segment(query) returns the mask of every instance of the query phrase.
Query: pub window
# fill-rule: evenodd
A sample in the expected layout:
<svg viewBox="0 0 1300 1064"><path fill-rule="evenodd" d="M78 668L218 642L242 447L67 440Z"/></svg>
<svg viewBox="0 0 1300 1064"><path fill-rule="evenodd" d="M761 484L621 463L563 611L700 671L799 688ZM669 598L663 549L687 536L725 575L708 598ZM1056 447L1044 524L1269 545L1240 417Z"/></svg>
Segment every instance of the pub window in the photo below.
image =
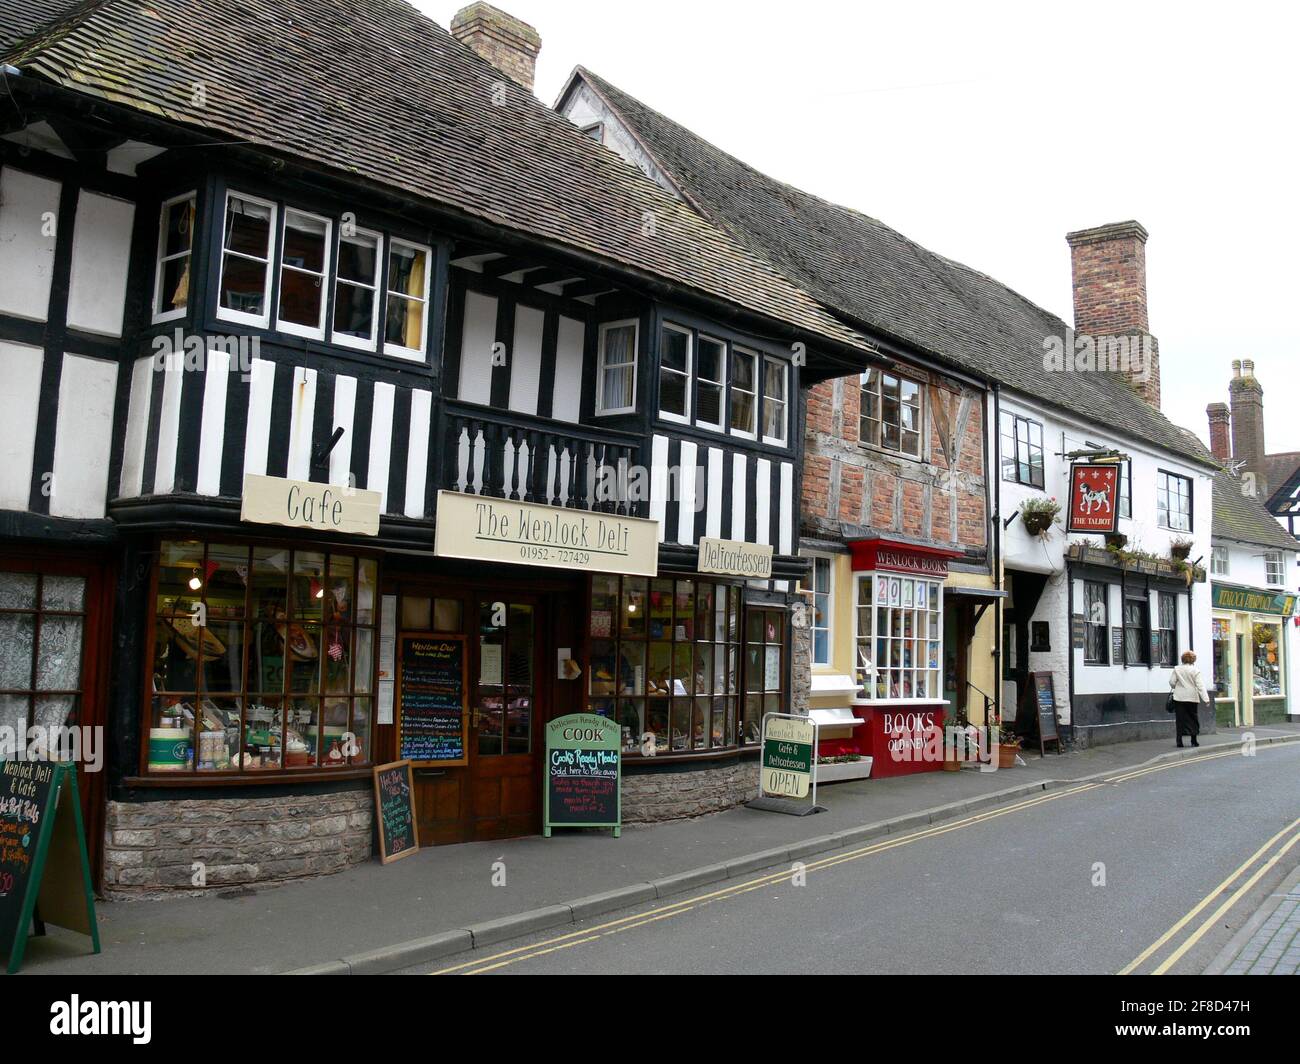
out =
<svg viewBox="0 0 1300 1064"><path fill-rule="evenodd" d="M1285 571L1282 552L1277 551L1272 551L1264 553L1264 558L1267 586L1274 587L1285 586Z"/></svg>
<svg viewBox="0 0 1300 1064"><path fill-rule="evenodd" d="M833 585L833 558L828 555L809 555L811 561L810 588L813 598L810 629L812 638L812 664L819 666L831 666L833 652L832 635Z"/></svg>
<svg viewBox="0 0 1300 1064"><path fill-rule="evenodd" d="M1157 516L1160 527L1176 531L1187 532L1192 531L1192 481L1185 477L1159 470L1157 477Z"/></svg>
<svg viewBox="0 0 1300 1064"><path fill-rule="evenodd" d="M222 259L217 316L225 320L263 327L269 326L272 248L277 208L275 204L231 191L226 196L222 243Z"/></svg>
<svg viewBox="0 0 1300 1064"><path fill-rule="evenodd" d="M763 717L767 714L785 712L785 672L784 643L785 611L780 609L761 609L750 606L746 611L745 670L745 684L746 692L740 738L742 746L760 743Z"/></svg>
<svg viewBox="0 0 1300 1064"><path fill-rule="evenodd" d="M1219 575L1223 576L1230 575L1230 555L1227 546L1214 545L1211 551L1211 570L1213 575Z"/></svg>
<svg viewBox="0 0 1300 1064"><path fill-rule="evenodd" d="M164 541L159 548L149 687L146 694L145 762L149 773L209 775L328 770L369 762L374 683L377 565L373 559L329 551L188 541Z"/></svg>
<svg viewBox="0 0 1300 1064"><path fill-rule="evenodd" d="M196 203L195 193L188 194L165 201L161 208L160 228L155 285L153 322L158 323L183 316L188 308Z"/></svg>
<svg viewBox="0 0 1300 1064"><path fill-rule="evenodd" d="M596 413L600 415L634 413L636 408L636 379L637 345L639 326L636 319L602 324L599 331L599 369L597 385Z"/></svg>
<svg viewBox="0 0 1300 1064"><path fill-rule="evenodd" d="M284 213L279 300L276 328L283 332L318 339L324 337L326 280L329 270L328 254L332 225L328 219L287 208Z"/></svg>
<svg viewBox="0 0 1300 1064"><path fill-rule="evenodd" d="M675 755L736 747L740 689L741 591L737 586L686 579L654 579L600 575L591 578L589 711L619 722L624 755L635 757Z"/></svg>
<svg viewBox="0 0 1300 1064"><path fill-rule="evenodd" d="M1118 495L1118 517L1125 519L1131 519L1132 515L1131 481L1131 463L1126 461L1120 464L1120 483Z"/></svg>
<svg viewBox="0 0 1300 1064"><path fill-rule="evenodd" d="M690 424L690 386L692 370L692 334L686 330L672 325L664 324L660 334L659 410L662 419Z"/></svg>
<svg viewBox="0 0 1300 1064"><path fill-rule="evenodd" d="M922 389L919 383L872 368L861 377L860 437L861 442L912 457L921 457Z"/></svg>
<svg viewBox="0 0 1300 1064"><path fill-rule="evenodd" d="M782 361L769 357L764 359L763 437L765 443L783 445L787 442L787 415L788 407L787 394L788 380L787 367Z"/></svg>
<svg viewBox="0 0 1300 1064"><path fill-rule="evenodd" d="M1001 415L1000 429L1002 478L1007 481L1041 489L1045 487L1043 436L1043 426L1038 422L1004 411Z"/></svg>
<svg viewBox="0 0 1300 1064"><path fill-rule="evenodd" d="M1108 587L1105 583L1087 581L1084 585L1084 625L1085 637L1084 658L1085 664L1109 665L1109 632Z"/></svg>
<svg viewBox="0 0 1300 1064"><path fill-rule="evenodd" d="M701 335L698 339L698 387L696 405L696 423L704 427L723 431L723 402L726 380L726 346L720 341Z"/></svg>
<svg viewBox="0 0 1300 1064"><path fill-rule="evenodd" d="M1125 664L1132 666L1149 665L1151 645L1149 626L1149 604L1145 598L1126 598L1123 605Z"/></svg>
<svg viewBox="0 0 1300 1064"><path fill-rule="evenodd" d="M417 361L424 361L427 335L431 252L429 248L392 238L389 243L385 336L385 355Z"/></svg>
<svg viewBox="0 0 1300 1064"><path fill-rule="evenodd" d="M869 700L935 699L941 697L942 585L934 580L881 573L859 575L855 620L855 676Z"/></svg>
<svg viewBox="0 0 1300 1064"><path fill-rule="evenodd" d="M758 355L752 352L733 347L731 361L730 430L733 434L752 439L756 437L757 415L757 395Z"/></svg>
<svg viewBox="0 0 1300 1064"><path fill-rule="evenodd" d="M366 351L375 351L379 303L379 272L382 259L382 235L370 231L357 229L350 234L341 236L338 244L333 321L331 338L334 343Z"/></svg>
<svg viewBox="0 0 1300 1064"><path fill-rule="evenodd" d="M1162 666L1172 668L1178 664L1177 651L1177 600L1174 594L1160 592L1158 596L1158 618L1159 622L1158 635L1160 658L1158 663Z"/></svg>

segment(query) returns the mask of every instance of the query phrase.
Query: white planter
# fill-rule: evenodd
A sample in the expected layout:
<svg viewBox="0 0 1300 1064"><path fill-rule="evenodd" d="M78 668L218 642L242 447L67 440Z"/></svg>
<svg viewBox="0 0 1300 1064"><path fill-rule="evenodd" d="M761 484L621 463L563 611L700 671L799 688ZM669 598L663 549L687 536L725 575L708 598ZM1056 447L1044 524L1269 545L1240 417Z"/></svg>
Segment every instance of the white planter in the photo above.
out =
<svg viewBox="0 0 1300 1064"><path fill-rule="evenodd" d="M831 764L816 764L816 776L818 784L822 784L854 779L865 779L870 777L874 759L870 757L864 757L860 761L854 762Z"/></svg>

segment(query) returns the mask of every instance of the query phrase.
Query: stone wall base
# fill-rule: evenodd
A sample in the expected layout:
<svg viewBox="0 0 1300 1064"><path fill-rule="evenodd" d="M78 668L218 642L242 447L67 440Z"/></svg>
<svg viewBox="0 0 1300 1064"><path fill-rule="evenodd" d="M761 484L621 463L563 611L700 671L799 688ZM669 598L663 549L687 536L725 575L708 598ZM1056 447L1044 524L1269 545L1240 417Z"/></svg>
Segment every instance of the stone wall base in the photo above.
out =
<svg viewBox="0 0 1300 1064"><path fill-rule="evenodd" d="M254 798L230 797L138 803L108 802L106 811L103 888L106 897L138 896L165 893L197 893L240 886L300 879L335 873L369 860L372 850L373 794L367 789L330 794L284 795Z"/></svg>
<svg viewBox="0 0 1300 1064"><path fill-rule="evenodd" d="M758 767L754 758L707 767L691 768L681 771L666 770L624 775L622 789L622 818L624 823L651 823L696 817L723 811L742 804L758 796Z"/></svg>

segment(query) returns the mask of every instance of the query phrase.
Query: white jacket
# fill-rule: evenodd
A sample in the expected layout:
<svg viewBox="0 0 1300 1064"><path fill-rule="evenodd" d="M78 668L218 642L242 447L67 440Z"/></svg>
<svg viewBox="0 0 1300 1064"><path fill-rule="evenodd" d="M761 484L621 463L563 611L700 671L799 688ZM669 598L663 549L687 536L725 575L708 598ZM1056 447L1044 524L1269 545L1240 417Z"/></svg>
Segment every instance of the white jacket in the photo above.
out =
<svg viewBox="0 0 1300 1064"><path fill-rule="evenodd" d="M1173 671L1169 680L1173 699L1178 702L1191 703L1203 702L1208 703L1210 699L1200 670L1194 665L1180 664Z"/></svg>

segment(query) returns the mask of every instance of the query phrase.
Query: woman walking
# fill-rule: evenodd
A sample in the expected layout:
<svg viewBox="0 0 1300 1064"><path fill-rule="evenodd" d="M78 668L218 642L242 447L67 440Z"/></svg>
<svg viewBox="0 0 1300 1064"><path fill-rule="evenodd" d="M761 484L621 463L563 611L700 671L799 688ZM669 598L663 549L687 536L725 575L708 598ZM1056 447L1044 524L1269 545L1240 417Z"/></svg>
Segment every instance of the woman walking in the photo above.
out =
<svg viewBox="0 0 1300 1064"><path fill-rule="evenodd" d="M1190 736L1192 747L1198 747L1199 726L1198 711L1200 703L1209 703L1210 699L1201 672L1195 665L1198 656L1190 650L1182 654L1182 664L1175 668L1170 678L1171 693L1169 700L1169 709L1176 714L1176 746L1182 749L1184 735Z"/></svg>

